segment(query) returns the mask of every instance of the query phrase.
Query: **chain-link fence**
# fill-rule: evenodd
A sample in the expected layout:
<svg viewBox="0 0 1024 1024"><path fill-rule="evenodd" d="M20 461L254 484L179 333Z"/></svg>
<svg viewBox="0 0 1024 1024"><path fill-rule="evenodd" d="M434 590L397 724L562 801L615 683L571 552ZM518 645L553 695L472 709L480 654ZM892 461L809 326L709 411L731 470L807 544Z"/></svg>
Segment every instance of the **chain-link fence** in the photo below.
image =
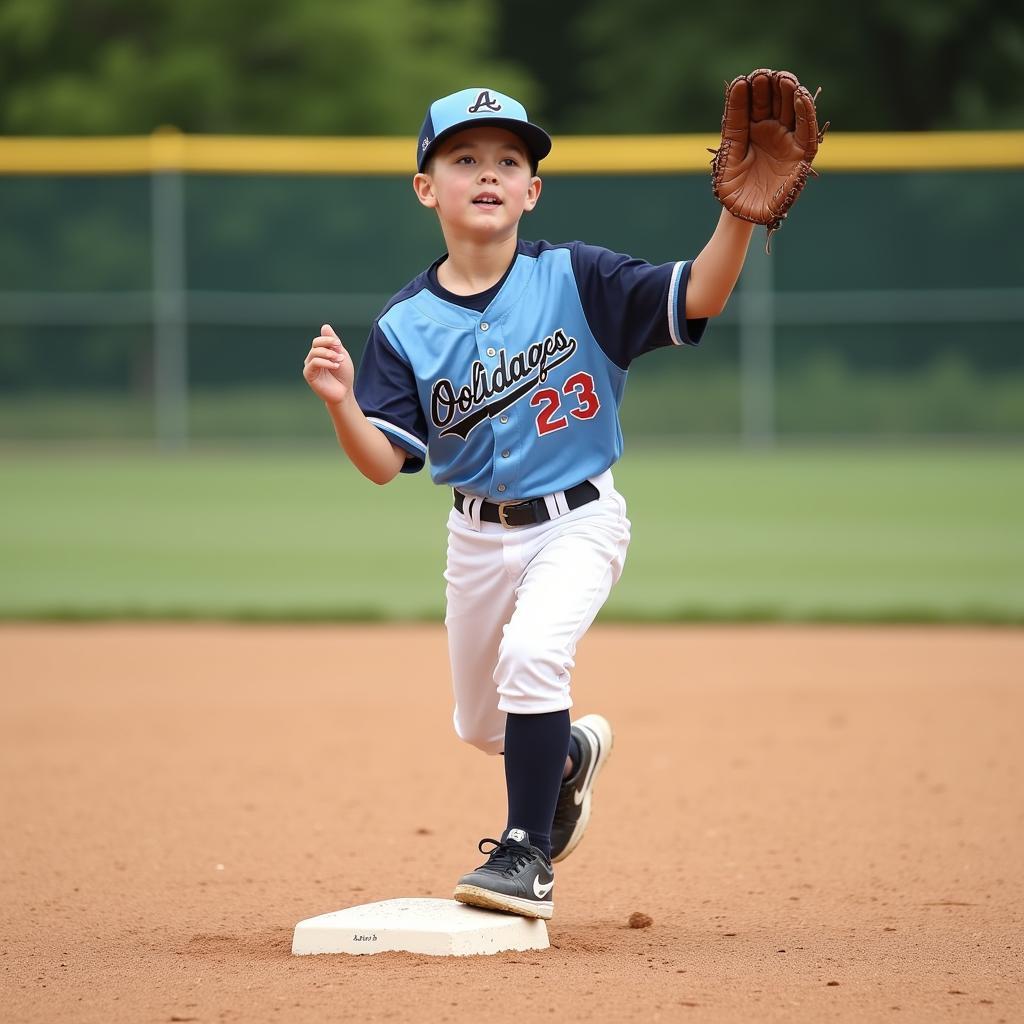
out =
<svg viewBox="0 0 1024 1024"><path fill-rule="evenodd" d="M0 142L0 441L138 441L173 448L201 440L259 441L329 437L322 411L301 380L301 361L321 322L330 321L357 355L371 323L387 299L443 250L434 215L417 205L405 173L361 171L310 174L156 169L146 173L86 173L89 164L55 173L11 173ZM1018 158L988 169L830 170L809 185L766 257L759 230L737 292L698 350L653 353L633 365L622 411L626 439L732 437L757 445L795 437L969 437L1003 439L1024 436L1024 268L1018 235L1024 216L1024 144L1008 135ZM538 209L520 225L523 237L562 241L578 238L658 262L696 256L719 216L705 174L646 169L551 174ZM630 143L608 138L609 150Z"/></svg>

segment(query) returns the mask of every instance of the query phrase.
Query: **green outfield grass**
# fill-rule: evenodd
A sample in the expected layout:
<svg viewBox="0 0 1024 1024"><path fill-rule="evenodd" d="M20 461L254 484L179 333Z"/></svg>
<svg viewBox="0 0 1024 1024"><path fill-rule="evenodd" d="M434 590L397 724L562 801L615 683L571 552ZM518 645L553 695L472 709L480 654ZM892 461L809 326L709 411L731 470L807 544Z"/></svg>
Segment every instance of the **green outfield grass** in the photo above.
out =
<svg viewBox="0 0 1024 1024"><path fill-rule="evenodd" d="M318 446L308 451L210 453L187 456L8 453L0 458L4 510L0 519L0 618L221 618L297 620L439 618L442 612L447 493L422 474L379 488L361 479L333 449ZM624 576L601 617L610 619L1024 622L1024 455L1018 449L791 449L761 454L728 449L682 450L631 449L616 469L616 481L628 500L634 536Z"/></svg>

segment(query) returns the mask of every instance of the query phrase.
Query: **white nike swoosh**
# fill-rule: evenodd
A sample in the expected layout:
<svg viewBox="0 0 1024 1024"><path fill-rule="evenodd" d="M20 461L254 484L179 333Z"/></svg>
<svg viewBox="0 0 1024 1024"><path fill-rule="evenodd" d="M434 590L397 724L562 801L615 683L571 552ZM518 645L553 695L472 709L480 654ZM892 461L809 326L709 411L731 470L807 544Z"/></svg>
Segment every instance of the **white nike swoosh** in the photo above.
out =
<svg viewBox="0 0 1024 1024"><path fill-rule="evenodd" d="M593 737L590 741L592 748L592 756L586 777L583 781L582 786L577 788L573 796L574 806L580 806L585 796L586 790L590 782L599 757L600 747L600 741L597 737Z"/></svg>
<svg viewBox="0 0 1024 1024"><path fill-rule="evenodd" d="M533 883L534 894L540 899L544 899L548 895L552 888L554 883L554 879L545 885L540 884L539 880L539 876L535 876Z"/></svg>

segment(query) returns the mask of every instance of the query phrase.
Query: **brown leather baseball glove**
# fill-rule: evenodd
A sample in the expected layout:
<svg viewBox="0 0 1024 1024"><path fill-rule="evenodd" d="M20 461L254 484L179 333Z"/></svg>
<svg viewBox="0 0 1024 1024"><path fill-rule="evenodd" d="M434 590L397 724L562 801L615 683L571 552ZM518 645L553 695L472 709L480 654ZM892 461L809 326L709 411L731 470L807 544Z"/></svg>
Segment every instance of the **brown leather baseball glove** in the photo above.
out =
<svg viewBox="0 0 1024 1024"><path fill-rule="evenodd" d="M828 124L818 131L814 98L791 72L759 69L746 76L737 77L727 86L720 148L712 151L712 186L715 197L736 217L767 227L766 251L770 250L771 236L779 227L804 186L809 174L817 176L811 165Z"/></svg>

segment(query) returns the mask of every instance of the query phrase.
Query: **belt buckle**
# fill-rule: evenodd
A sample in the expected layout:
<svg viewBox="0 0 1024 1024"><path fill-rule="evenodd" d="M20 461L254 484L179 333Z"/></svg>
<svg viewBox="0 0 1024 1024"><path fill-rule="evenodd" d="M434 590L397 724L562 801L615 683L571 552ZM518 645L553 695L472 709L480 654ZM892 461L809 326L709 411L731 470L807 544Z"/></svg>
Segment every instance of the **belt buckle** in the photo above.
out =
<svg viewBox="0 0 1024 1024"><path fill-rule="evenodd" d="M521 500L519 501L509 501L497 503L497 512L500 524L506 529L516 529L515 524L508 523L505 517L505 509L508 507L514 507L522 505L527 502Z"/></svg>

